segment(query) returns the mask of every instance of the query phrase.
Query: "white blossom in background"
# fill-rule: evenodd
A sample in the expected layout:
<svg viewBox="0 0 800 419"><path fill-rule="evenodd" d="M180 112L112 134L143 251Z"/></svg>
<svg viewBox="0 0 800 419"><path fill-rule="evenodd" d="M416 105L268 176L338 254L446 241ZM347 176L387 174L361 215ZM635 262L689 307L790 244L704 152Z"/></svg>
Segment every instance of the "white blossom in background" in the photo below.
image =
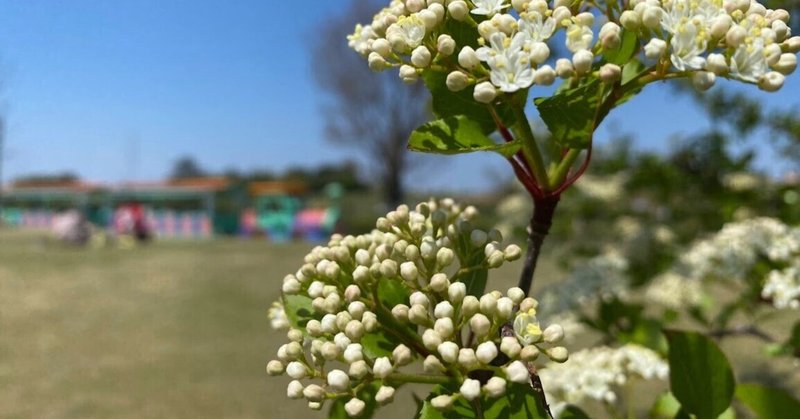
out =
<svg viewBox="0 0 800 419"><path fill-rule="evenodd" d="M646 301L674 310L681 310L692 307L696 307L700 305L703 299L704 293L701 281L686 278L673 272L667 272L653 279L646 289L644 297Z"/></svg>
<svg viewBox="0 0 800 419"><path fill-rule="evenodd" d="M268 317L270 321L271 328L275 330L282 330L290 328L290 324L286 315L282 302L277 301L272 303L272 304L268 311Z"/></svg>
<svg viewBox="0 0 800 419"><path fill-rule="evenodd" d="M654 351L638 345L629 344L619 348L597 347L577 351L571 354L569 362L561 364L552 363L547 365L539 371L547 399L554 416L558 417L568 404L578 404L588 400L612 404L619 398L618 393L627 382L634 378L665 381L668 377L669 371L668 364Z"/></svg>
<svg viewBox="0 0 800 419"><path fill-rule="evenodd" d="M521 249L515 245L502 246L502 235L496 230L487 232L474 228L470 221L478 212L472 207L462 207L450 199L419 204L413 211L404 204L377 221L377 230L362 236L333 236L327 245L314 248L305 258L305 264L294 274L283 278L282 293L288 306L289 298L300 298L310 302L313 317L301 328L291 328L287 334L288 341L277 350L277 358L267 364L269 375L287 375L293 379L286 391L289 398L305 398L311 409L319 409L329 399L346 399L345 412L356 417L365 406L361 389L370 384L381 384L374 400L383 405L393 400L396 385L406 382L436 382L457 384L460 390L436 401L434 405L444 409L459 396L470 400L482 395L501 397L511 383L530 384L527 363L540 359L564 363L568 357L568 350L560 345L567 332L562 326L549 322L544 328L537 317L538 301L527 297L521 289L513 288L504 293L492 291L480 296L467 295L466 285L461 280L466 271L478 268L492 269L521 257ZM375 298L382 286L391 283L411 294L407 300L391 305ZM392 336L398 340L390 354L378 353L367 337L378 335ZM494 375L484 384L468 376L478 369ZM417 376L420 362L425 375Z"/></svg>
<svg viewBox="0 0 800 419"><path fill-rule="evenodd" d="M796 309L800 307L800 228L786 225L775 219L763 217L726 224L720 231L708 238L697 242L680 256L677 266L651 285L646 294L651 301L658 301L671 308L683 297L685 303L691 302L689 289L696 290L702 288L703 281L710 280L743 282L754 279L763 283L761 296L780 309L789 308ZM763 278L753 278L755 266L761 261L769 263L770 269ZM668 290L678 294L670 295L658 295Z"/></svg>
<svg viewBox="0 0 800 419"><path fill-rule="evenodd" d="M618 173L618 174L606 176L599 176L588 174L584 174L579 181L575 183L575 187L583 194L587 197L605 202L617 202L624 194L624 189L627 176L625 173Z"/></svg>

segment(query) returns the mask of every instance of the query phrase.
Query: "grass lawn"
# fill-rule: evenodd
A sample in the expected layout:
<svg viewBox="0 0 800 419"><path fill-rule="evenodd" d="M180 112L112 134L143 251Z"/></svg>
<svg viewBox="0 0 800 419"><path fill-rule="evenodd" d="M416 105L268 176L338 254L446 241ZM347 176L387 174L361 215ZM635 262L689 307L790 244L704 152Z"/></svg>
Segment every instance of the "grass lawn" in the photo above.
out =
<svg viewBox="0 0 800 419"><path fill-rule="evenodd" d="M298 269L310 243L275 245L260 241L220 240L196 242L158 242L138 248L71 249L46 241L43 234L0 229L0 418L76 418L99 417L128 418L316 418L303 402L285 398L286 377L270 378L263 368L285 338L283 333L270 330L266 310L277 297L283 276ZM494 288L502 289L514 284L519 262L498 271ZM413 416L414 404L399 402L385 409L388 418ZM408 394L398 396L411 402Z"/></svg>

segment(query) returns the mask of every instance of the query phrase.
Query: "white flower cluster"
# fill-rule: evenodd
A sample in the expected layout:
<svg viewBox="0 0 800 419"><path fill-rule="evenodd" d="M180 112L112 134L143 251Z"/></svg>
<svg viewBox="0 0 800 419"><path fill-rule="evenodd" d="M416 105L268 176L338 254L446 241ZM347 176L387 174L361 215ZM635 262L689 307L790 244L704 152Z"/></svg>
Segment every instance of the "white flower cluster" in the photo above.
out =
<svg viewBox="0 0 800 419"><path fill-rule="evenodd" d="M646 289L644 297L646 301L674 310L680 310L689 307L696 307L700 305L705 293L699 280L690 280L682 276L670 271L660 275L653 279Z"/></svg>
<svg viewBox="0 0 800 419"><path fill-rule="evenodd" d="M282 302L278 301L274 301L268 311L268 317L270 321L271 328L275 330L280 330L287 329L291 326L285 312Z"/></svg>
<svg viewBox="0 0 800 419"><path fill-rule="evenodd" d="M618 202L625 194L625 185L627 178L627 174L623 172L613 175L599 176L588 174L582 175L580 181L575 183L575 187L584 195L592 199L612 203Z"/></svg>
<svg viewBox="0 0 800 419"><path fill-rule="evenodd" d="M589 400L611 404L615 403L618 398L616 391L634 377L649 380L666 380L669 372L669 366L656 352L638 345L628 344L620 348L596 347L577 351L571 354L570 362L562 364L549 364L539 371L547 399L556 418L568 404L577 404Z"/></svg>
<svg viewBox="0 0 800 419"><path fill-rule="evenodd" d="M326 399L347 399L344 410L351 416L358 416L366 407L359 391L374 383L380 385L374 400L383 405L393 399L396 383L411 382L459 384L458 393L438 396L431 401L436 408L447 409L458 397L472 400L479 396L498 397L505 393L508 383L527 383L530 378L526 362L533 362L541 354L553 361L562 362L568 358L566 347L554 346L564 338L563 328L554 324L542 330L536 317L538 302L516 287L504 294L494 290L481 296L468 295L467 284L463 280L476 270L496 268L521 256L521 250L517 245L501 246L502 238L496 230L488 232L473 228L470 222L477 212L473 207L462 208L449 199L420 204L412 211L404 204L377 221L377 231L363 236L333 236L328 246L314 248L300 270L284 279L282 291L285 300L302 299L309 301L314 316L303 326L295 323L288 333L289 342L278 348L277 359L268 363L267 370L270 375L286 374L293 379L287 389L288 398L305 398L312 409L320 409ZM404 373L399 370L417 359L422 360L423 375ZM387 303L391 297L382 293L386 290L400 290L409 297L401 302ZM392 352L381 352L373 342L384 337L394 341ZM482 382L472 376L478 370L488 372L491 378Z"/></svg>
<svg viewBox="0 0 800 419"><path fill-rule="evenodd" d="M728 224L713 236L696 243L682 255L677 266L663 278L654 282L646 294L652 301L663 303L670 308L689 303L698 302L697 297L686 299L690 290L701 289L701 282L708 279L742 281L747 281L754 273L754 268L758 262L763 261L778 267L768 272L765 278L761 278L763 285L761 296L770 301L777 308L800 308L800 228L788 226L775 219L767 218L757 218Z"/></svg>
<svg viewBox="0 0 800 419"><path fill-rule="evenodd" d="M783 85L785 76L793 72L797 64L796 54L800 49L800 36L791 37L788 12L781 9L769 10L754 0L631 0L621 10L615 2L605 3L602 10L596 2L563 0L404 0L391 0L390 5L376 14L370 24L356 26L355 32L348 37L350 47L367 58L370 68L376 71L398 66L400 77L411 84L427 69L447 73L447 87L458 92L473 84L475 101L493 103L499 91L509 93L537 85L550 85L559 77L566 79L592 74L609 83L617 82L623 73L619 64L607 63L598 68L594 65L604 53L619 51L624 30L636 35L645 59L662 74L671 67L691 78L696 88L703 90L712 87L717 76L758 84L763 90L776 91ZM560 29L564 32L565 46L572 56L553 59L548 44ZM464 28L474 32L474 37L463 37ZM459 24L458 45L453 27Z"/></svg>

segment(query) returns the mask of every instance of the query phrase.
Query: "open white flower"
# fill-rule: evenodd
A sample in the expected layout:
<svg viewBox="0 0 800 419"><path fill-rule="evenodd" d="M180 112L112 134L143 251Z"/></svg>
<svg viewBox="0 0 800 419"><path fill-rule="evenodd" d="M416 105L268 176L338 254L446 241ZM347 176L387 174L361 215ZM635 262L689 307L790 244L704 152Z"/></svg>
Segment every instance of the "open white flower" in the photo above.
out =
<svg viewBox="0 0 800 419"><path fill-rule="evenodd" d="M480 15L492 16L498 13L501 13L502 11L510 6L505 0L473 0L473 4L477 7L471 10L471 14Z"/></svg>
<svg viewBox="0 0 800 419"><path fill-rule="evenodd" d="M420 46L426 34L426 24L416 13L409 16L402 16L393 24L386 29L386 38L395 50L403 53L408 52Z"/></svg>
<svg viewBox="0 0 800 419"><path fill-rule="evenodd" d="M490 68L490 77L492 84L498 87L502 92L512 92L529 87L534 82L534 75L529 56L523 51L523 47L528 40L527 34L521 32L517 33L510 38L503 32L497 32L490 35L489 40L489 46L480 47L476 52L479 59L486 62Z"/></svg>

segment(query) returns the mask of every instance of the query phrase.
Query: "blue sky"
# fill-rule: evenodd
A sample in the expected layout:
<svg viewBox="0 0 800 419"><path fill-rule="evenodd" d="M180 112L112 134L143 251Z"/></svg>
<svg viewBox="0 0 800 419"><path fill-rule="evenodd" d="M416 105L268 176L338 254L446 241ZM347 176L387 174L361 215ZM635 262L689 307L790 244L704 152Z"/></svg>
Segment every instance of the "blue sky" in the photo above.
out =
<svg viewBox="0 0 800 419"><path fill-rule="evenodd" d="M154 1L18 1L0 0L0 109L7 119L7 140L3 174L6 179L29 173L72 171L89 180L114 182L125 179L157 179L167 174L174 159L189 154L211 170L269 168L279 171L293 165L310 165L354 156L352 150L337 148L325 142L319 96L311 76L308 42L314 35L314 26L327 16L343 11L342 2L318 0L297 8L297 2L259 1ZM611 131L636 134L638 147L665 150L674 135L695 132L710 124L688 98L672 94L668 85L653 87L614 113L597 135L602 142ZM497 175L509 175L503 160L487 153L445 160L445 170L437 170L433 185L483 186ZM800 105L800 79L793 78L779 94L770 96L771 103ZM411 177L414 182L432 181L424 170Z"/></svg>

